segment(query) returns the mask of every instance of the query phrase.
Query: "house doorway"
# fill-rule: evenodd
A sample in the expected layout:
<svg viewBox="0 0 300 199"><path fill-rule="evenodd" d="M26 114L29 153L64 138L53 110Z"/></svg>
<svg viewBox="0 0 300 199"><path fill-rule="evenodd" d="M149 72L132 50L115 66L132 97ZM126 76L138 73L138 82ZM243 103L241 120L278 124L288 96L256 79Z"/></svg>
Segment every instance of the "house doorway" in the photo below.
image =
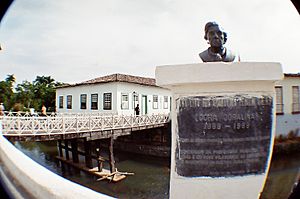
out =
<svg viewBox="0 0 300 199"><path fill-rule="evenodd" d="M141 114L144 115L148 113L147 106L147 95L142 95L141 106Z"/></svg>

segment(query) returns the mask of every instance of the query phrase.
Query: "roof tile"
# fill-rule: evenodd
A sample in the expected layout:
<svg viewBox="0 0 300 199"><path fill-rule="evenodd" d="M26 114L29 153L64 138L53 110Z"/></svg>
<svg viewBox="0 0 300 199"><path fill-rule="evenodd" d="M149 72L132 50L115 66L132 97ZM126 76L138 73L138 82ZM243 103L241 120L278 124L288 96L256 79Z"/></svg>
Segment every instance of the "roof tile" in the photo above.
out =
<svg viewBox="0 0 300 199"><path fill-rule="evenodd" d="M142 85L153 86L157 86L154 78L150 78L135 76L131 75L119 74L111 74L113 75L109 75L101 77L96 78L79 83L67 85L61 87L72 87L80 85L98 84L102 83L115 82L122 82L133 83Z"/></svg>

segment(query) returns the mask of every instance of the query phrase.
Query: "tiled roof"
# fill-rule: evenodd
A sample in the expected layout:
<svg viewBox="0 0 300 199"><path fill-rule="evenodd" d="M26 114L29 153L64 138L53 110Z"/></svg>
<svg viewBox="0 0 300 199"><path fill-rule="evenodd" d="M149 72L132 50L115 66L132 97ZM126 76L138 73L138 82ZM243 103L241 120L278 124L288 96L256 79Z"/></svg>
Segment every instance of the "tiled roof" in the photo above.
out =
<svg viewBox="0 0 300 199"><path fill-rule="evenodd" d="M80 83L72 84L60 87L61 88L68 87L72 87L80 85L85 85L96 84L112 82L122 82L133 83L142 85L153 86L157 86L154 78L149 78L136 76L121 74L111 74L113 75L109 75L101 77L96 78L86 81Z"/></svg>
<svg viewBox="0 0 300 199"><path fill-rule="evenodd" d="M102 83L115 82L122 82L133 83L142 85L153 86L157 86L154 78L150 78L135 76L131 75L119 74L111 74L113 75L109 75L101 77L96 78L79 83L71 84L66 84L62 86L57 87L59 88L72 87L82 85L98 84ZM300 73L285 73L284 76L287 77L300 77Z"/></svg>

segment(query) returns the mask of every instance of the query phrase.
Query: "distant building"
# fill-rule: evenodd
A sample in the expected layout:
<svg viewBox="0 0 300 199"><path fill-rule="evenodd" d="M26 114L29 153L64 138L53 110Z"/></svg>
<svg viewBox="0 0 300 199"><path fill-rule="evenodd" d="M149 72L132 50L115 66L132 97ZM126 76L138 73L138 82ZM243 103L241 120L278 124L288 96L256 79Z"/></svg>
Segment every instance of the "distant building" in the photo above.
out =
<svg viewBox="0 0 300 199"><path fill-rule="evenodd" d="M114 74L112 75L104 76L80 83L69 85L67 85L57 88L56 93L56 109L58 113L87 112L96 112L111 113L127 115L135 115L134 109L139 103L140 110L140 114L144 115L146 114L169 113L171 106L171 94L169 90L156 86L155 79L121 74Z"/></svg>
<svg viewBox="0 0 300 199"><path fill-rule="evenodd" d="M300 125L300 102L299 97L300 77L300 73L296 74L285 74L284 79L276 83L275 89L276 91L276 113L277 117L276 122L276 136L283 135L287 135L291 132L300 136L300 131L299 133Z"/></svg>
<svg viewBox="0 0 300 199"><path fill-rule="evenodd" d="M134 109L138 103L139 105L141 115L163 113L169 113L171 109L171 92L156 85L155 79L121 74L114 74L112 75L104 76L87 81L71 85L67 85L57 88L56 95L56 106L57 112L63 113L82 112L98 112L128 115L135 114ZM299 90L300 86L300 74L285 74L283 80L277 82L275 86L276 94L276 136L283 135L287 135L291 132L300 135L300 94Z"/></svg>

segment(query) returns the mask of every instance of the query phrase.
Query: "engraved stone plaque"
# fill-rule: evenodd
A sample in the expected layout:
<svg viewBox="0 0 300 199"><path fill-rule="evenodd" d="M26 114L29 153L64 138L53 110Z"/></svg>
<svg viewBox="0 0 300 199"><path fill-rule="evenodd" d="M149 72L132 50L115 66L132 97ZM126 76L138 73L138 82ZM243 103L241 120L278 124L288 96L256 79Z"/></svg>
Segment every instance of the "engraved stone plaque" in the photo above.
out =
<svg viewBox="0 0 300 199"><path fill-rule="evenodd" d="M242 176L252 174L259 174L264 173L267 165L271 137L272 125L272 96L260 96L236 95L234 96L207 96L185 97L177 98L176 103L177 119L178 129L176 153L176 171L178 175L188 177L196 177L200 176L217 177Z"/></svg>

